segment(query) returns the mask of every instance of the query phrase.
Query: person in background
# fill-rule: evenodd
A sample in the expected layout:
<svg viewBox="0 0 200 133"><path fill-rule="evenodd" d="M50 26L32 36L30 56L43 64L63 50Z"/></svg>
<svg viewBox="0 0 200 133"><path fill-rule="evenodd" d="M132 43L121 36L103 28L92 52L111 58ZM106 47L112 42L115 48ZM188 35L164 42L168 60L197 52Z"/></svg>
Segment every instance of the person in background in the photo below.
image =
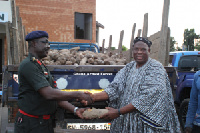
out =
<svg viewBox="0 0 200 133"><path fill-rule="evenodd" d="M91 96L93 100L93 102L97 101L108 100L109 104L108 113L104 114L101 118L112 120L110 133L180 133L180 126L177 114L176 113L175 107L169 80L166 71L161 63L149 57L150 51L150 47L152 44L152 42L145 38L141 37L136 37L134 41L133 50L133 56L135 61L129 63L117 73L114 79L111 83L103 92L92 94L88 92ZM82 101L85 105L89 105L83 101Z"/></svg>
<svg viewBox="0 0 200 133"><path fill-rule="evenodd" d="M200 71L197 71L194 76L194 80L192 86L192 88L190 94L190 99L188 107L188 111L186 116L185 133L200 133L200 90L199 92L200 88Z"/></svg>
<svg viewBox="0 0 200 133"><path fill-rule="evenodd" d="M76 99L80 100L84 100L88 102L92 102L91 96L82 92L66 92L53 88L56 83L53 78L46 66L41 62L41 59L47 56L50 46L48 40L48 33L44 31L33 31L27 35L25 39L28 41L29 54L27 58L23 60L20 64L18 72L19 83L19 87L18 104L19 110L17 114L15 119L15 123L14 132L17 133L54 133L53 126L53 121L54 115L58 106L63 107L63 108L72 112L77 115L81 118L83 118L82 114L85 109L80 108L76 107L68 102L68 100Z"/></svg>

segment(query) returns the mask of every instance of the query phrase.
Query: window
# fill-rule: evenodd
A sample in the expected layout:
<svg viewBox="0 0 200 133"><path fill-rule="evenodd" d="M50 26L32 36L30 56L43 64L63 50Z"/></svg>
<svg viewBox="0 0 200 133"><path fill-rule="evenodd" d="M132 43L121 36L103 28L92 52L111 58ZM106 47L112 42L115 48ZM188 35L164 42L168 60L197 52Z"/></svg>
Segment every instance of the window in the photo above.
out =
<svg viewBox="0 0 200 133"><path fill-rule="evenodd" d="M200 70L200 56L196 55L184 55L186 56L182 56L179 61L179 65L178 70L181 71L196 71Z"/></svg>
<svg viewBox="0 0 200 133"><path fill-rule="evenodd" d="M77 13L76 11L75 16L75 39L83 39L92 40L92 14L88 13Z"/></svg>
<svg viewBox="0 0 200 133"><path fill-rule="evenodd" d="M174 66L175 64L175 59L177 58L176 55L177 54L170 54L169 57L169 62L168 66Z"/></svg>

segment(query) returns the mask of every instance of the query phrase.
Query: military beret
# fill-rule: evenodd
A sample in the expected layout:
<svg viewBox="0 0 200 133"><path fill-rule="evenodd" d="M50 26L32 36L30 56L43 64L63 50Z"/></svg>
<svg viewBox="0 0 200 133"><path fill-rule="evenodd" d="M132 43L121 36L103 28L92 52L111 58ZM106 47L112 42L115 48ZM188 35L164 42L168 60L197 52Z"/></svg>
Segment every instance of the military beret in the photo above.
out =
<svg viewBox="0 0 200 133"><path fill-rule="evenodd" d="M28 34L25 39L27 41L28 41L39 38L46 37L48 38L48 33L46 31L42 31L38 30L37 31L33 31Z"/></svg>

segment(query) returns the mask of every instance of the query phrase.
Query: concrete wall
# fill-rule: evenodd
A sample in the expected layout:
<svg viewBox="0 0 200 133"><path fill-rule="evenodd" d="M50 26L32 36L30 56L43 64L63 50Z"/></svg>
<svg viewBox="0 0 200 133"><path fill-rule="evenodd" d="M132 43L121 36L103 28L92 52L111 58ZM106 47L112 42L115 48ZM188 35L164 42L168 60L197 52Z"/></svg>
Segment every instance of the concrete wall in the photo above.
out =
<svg viewBox="0 0 200 133"><path fill-rule="evenodd" d="M25 26L26 32L30 32L34 30L44 30L48 32L50 37L49 40L51 41L66 42L70 42L91 43L90 42L95 43L96 41L96 0L33 0L16 0L16 5L19 6L20 14L22 18L23 25ZM92 19L92 40L74 39L74 30L75 12L86 13L92 13L93 18Z"/></svg>
<svg viewBox="0 0 200 133"><path fill-rule="evenodd" d="M160 61L160 57L158 57L159 53L158 55L160 48L160 31L158 31L158 32L154 34L147 38L151 41L152 41L151 51L150 52L150 57L159 61ZM127 59L127 63L129 58L130 49L129 49L126 51L121 52L123 53L123 57ZM114 54L118 53L118 50L116 49L117 50L113 50L112 53ZM163 52L162 50L161 52ZM134 60L133 58L132 60Z"/></svg>
<svg viewBox="0 0 200 133"><path fill-rule="evenodd" d="M158 31L158 32L154 34L147 38L151 41L152 41L152 44L150 53L150 57L159 61L159 56L158 58L159 53L158 55L160 48L160 31Z"/></svg>
<svg viewBox="0 0 200 133"><path fill-rule="evenodd" d="M158 32L154 34L147 38L151 41L152 41L152 45L150 51L150 57L154 59L156 59L156 60L161 62L162 60L162 58L164 58L164 60L167 60L168 63L168 58L163 56L163 57L160 57L159 58L159 53L166 53L168 56L169 52L170 51L163 51L160 47L161 44L160 43L161 39L160 41L161 37L160 36L161 31L158 31ZM129 62L128 59L129 59L130 49L129 49L126 51L121 52L123 53L123 57L127 59L127 62ZM118 49L114 49L116 50L112 50L113 55L114 54L118 53ZM132 60L134 60L133 58Z"/></svg>

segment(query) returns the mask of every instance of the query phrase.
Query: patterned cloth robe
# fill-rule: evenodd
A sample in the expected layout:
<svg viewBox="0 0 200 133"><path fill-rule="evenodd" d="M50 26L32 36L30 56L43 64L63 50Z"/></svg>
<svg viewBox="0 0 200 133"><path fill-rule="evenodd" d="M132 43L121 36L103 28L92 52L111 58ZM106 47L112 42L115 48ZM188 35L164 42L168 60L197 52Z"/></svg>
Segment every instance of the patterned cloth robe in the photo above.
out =
<svg viewBox="0 0 200 133"><path fill-rule="evenodd" d="M174 105L174 102L171 89L169 80L166 71L162 65L162 64L157 61L153 59L149 58L146 64L139 68L136 68L136 62L134 61L131 62L118 72L113 81L105 90L109 97L109 106L116 109L121 108L131 103L137 110L130 113L125 114L113 120L111 124L111 133L175 133L180 132L180 126Z"/></svg>

